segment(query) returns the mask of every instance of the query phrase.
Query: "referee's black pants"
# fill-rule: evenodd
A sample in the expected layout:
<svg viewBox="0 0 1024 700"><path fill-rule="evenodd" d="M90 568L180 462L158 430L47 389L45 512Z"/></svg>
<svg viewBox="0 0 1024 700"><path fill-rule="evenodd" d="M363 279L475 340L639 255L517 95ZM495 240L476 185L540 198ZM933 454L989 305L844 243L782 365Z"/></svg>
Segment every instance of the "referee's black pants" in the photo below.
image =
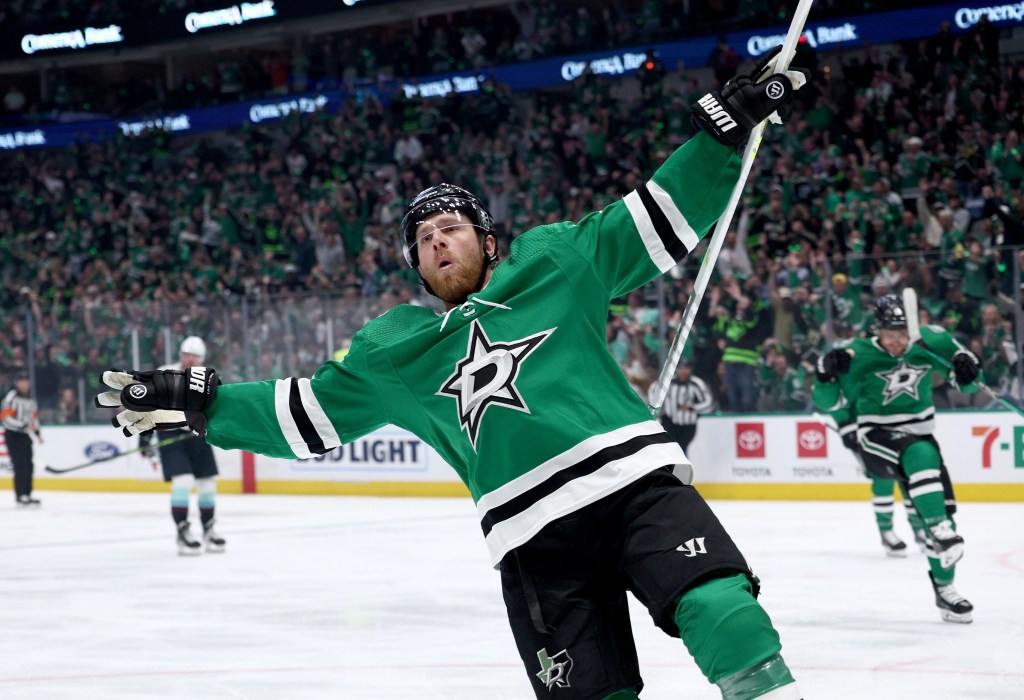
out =
<svg viewBox="0 0 1024 700"><path fill-rule="evenodd" d="M22 496L27 496L31 495L33 483L33 448L31 438L28 433L9 430L5 430L5 441L12 464L14 473L14 489L16 499Z"/></svg>
<svg viewBox="0 0 1024 700"><path fill-rule="evenodd" d="M681 447L685 452L695 436L697 428L696 423L683 425L678 425L666 419L662 423L665 430Z"/></svg>

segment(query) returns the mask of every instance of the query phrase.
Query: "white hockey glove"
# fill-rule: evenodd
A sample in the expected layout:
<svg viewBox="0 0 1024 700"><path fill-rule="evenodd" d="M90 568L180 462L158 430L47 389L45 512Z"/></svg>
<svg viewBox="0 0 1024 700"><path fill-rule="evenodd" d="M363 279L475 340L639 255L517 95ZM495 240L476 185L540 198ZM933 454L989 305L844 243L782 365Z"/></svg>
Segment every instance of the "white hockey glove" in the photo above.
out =
<svg viewBox="0 0 1024 700"><path fill-rule="evenodd" d="M777 110L790 103L794 92L807 82L808 74L805 69L788 69L782 73L773 74L781 49L781 45L765 56L750 73L738 75L731 79L718 91L709 92L693 105L692 119L697 127L707 132L723 144L739 148L747 142L751 131L766 118L779 125L782 121Z"/></svg>
<svg viewBox="0 0 1024 700"><path fill-rule="evenodd" d="M167 429L188 426L195 435L205 435L207 421L203 411L213 403L220 381L215 370L203 367L194 367L184 371L173 370L130 371L110 370L103 373L102 381L114 391L101 392L96 398L96 407L123 407L128 409L117 414L112 420L113 426L121 428L126 436L142 434L157 429Z"/></svg>

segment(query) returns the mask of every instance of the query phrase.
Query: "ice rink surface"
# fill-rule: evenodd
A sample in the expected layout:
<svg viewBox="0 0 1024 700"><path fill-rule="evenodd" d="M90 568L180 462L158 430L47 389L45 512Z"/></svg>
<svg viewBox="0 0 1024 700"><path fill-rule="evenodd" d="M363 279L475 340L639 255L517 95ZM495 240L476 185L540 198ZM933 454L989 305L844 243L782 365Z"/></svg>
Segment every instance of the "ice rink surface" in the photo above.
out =
<svg viewBox="0 0 1024 700"><path fill-rule="evenodd" d="M454 499L387 499L286 496L219 496L219 529L228 541L228 552L192 558L176 556L167 495L40 492L41 511L15 511L12 504L0 507L0 699L239 699L526 700L533 698L507 626L496 573L489 566L471 501ZM967 544L956 587L977 606L973 625L942 623L935 607L923 555L914 550L907 559L885 558L877 539L869 501L831 503L715 501L712 505L763 581L762 601L782 634L784 654L808 700L1024 699L1024 504L962 504L958 520ZM634 605L634 624L646 686L643 700L715 699L719 693L702 678L681 643L656 630L642 607ZM897 505L897 532L910 539L901 505Z"/></svg>

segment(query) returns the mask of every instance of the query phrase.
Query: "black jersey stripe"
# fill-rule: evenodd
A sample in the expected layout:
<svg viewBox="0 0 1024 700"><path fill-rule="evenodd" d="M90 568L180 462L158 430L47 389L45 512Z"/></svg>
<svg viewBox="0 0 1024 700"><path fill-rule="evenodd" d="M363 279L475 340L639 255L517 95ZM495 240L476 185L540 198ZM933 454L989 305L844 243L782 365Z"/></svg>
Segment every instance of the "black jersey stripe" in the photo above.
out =
<svg viewBox="0 0 1024 700"><path fill-rule="evenodd" d="M858 422L858 428L868 428L872 429L877 428L892 431L904 426L926 423L935 419L935 414L929 414L922 417L914 419L902 421L895 423L883 423L867 421Z"/></svg>
<svg viewBox="0 0 1024 700"><path fill-rule="evenodd" d="M650 192L646 182L639 186L636 190L665 249L674 260L680 260L686 256L689 251L677 235L670 222Z"/></svg>
<svg viewBox="0 0 1024 700"><path fill-rule="evenodd" d="M310 451L315 454L324 454L329 451L325 446L323 441L309 417L303 405L299 389L298 379L293 377L290 381L289 394L289 409L300 435Z"/></svg>
<svg viewBox="0 0 1024 700"><path fill-rule="evenodd" d="M628 457L649 446L674 442L666 432L637 436L625 442L607 447L576 463L556 473L546 480L512 499L487 511L481 521L485 538L497 524L515 516L575 479L591 474L611 462Z"/></svg>

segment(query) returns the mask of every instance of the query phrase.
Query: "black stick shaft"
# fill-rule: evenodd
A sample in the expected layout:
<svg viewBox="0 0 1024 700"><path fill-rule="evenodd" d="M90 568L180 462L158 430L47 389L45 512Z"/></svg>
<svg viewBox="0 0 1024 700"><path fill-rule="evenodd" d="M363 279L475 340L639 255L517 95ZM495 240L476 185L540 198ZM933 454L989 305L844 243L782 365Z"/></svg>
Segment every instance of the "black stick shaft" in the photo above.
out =
<svg viewBox="0 0 1024 700"><path fill-rule="evenodd" d="M82 469L123 457L146 449L162 447L182 440L193 436L186 433L159 441L153 444L139 447L104 458L65 468L54 468L48 465L44 467L45 471L49 473L61 474Z"/></svg>

